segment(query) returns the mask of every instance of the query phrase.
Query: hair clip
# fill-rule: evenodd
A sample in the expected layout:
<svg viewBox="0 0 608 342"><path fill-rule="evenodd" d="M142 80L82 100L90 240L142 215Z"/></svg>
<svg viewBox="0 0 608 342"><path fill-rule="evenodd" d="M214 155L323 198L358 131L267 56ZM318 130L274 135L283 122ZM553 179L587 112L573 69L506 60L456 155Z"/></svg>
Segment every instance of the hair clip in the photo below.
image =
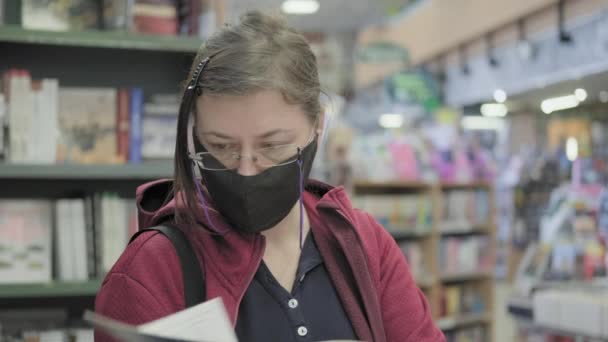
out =
<svg viewBox="0 0 608 342"><path fill-rule="evenodd" d="M192 79L190 83L187 88L188 90L192 90L196 91L197 96L200 96L202 94L202 90L199 84L202 72L208 63L210 59L209 57L206 57L198 64L194 71Z"/></svg>

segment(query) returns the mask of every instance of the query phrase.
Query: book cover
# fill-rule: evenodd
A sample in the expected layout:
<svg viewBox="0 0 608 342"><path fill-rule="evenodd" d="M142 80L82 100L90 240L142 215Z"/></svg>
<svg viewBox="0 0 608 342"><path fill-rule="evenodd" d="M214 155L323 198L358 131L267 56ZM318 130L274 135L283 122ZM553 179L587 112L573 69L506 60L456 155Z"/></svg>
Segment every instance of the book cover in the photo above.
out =
<svg viewBox="0 0 608 342"><path fill-rule="evenodd" d="M116 163L120 161L117 155L116 121L117 117L116 108L116 90L111 88L60 88L59 93L59 112L58 117L60 137L57 149L57 162L92 164L101 163Z"/></svg>
<svg viewBox="0 0 608 342"><path fill-rule="evenodd" d="M43 283L51 281L52 271L52 236L51 231L52 223L51 202L40 200L21 200L5 199L0 201L0 283Z"/></svg>
<svg viewBox="0 0 608 342"><path fill-rule="evenodd" d="M141 151L143 159L170 159L173 157L175 150L177 118L177 116L161 116L157 115L155 116L144 116L142 128L142 149Z"/></svg>
<svg viewBox="0 0 608 342"><path fill-rule="evenodd" d="M142 135L143 105L144 101L142 88L131 88L130 107L130 130L129 153L129 163L140 163L142 159L142 153L141 149L142 141Z"/></svg>

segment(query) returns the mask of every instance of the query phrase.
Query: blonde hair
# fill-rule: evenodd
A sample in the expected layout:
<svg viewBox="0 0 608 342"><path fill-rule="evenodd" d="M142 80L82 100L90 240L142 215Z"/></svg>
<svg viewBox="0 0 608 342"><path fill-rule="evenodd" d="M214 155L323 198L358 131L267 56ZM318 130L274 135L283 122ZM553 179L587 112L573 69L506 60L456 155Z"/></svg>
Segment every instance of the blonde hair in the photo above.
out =
<svg viewBox="0 0 608 342"><path fill-rule="evenodd" d="M316 58L304 36L288 26L284 20L254 10L243 15L238 24L225 26L208 39L195 58L186 81L186 85L192 80L196 69L204 59L210 58L199 78L198 85L203 95L246 95L265 90L276 90L280 92L287 103L300 106L312 123L318 122L321 111L320 97L321 91ZM188 218L193 219L192 214L196 201L192 167L187 148L187 122L191 113L180 113L176 142L174 195L180 193L184 196L189 208ZM183 218L182 213L176 212L177 219Z"/></svg>

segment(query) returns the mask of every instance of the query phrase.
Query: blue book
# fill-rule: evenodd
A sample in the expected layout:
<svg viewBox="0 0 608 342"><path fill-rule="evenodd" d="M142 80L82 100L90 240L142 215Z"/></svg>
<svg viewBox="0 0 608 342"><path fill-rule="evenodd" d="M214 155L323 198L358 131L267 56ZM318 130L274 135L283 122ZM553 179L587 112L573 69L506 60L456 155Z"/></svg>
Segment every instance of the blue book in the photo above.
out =
<svg viewBox="0 0 608 342"><path fill-rule="evenodd" d="M129 163L140 163L142 159L142 116L144 100L143 95L143 88L134 88L131 90L130 109L130 129L129 152Z"/></svg>

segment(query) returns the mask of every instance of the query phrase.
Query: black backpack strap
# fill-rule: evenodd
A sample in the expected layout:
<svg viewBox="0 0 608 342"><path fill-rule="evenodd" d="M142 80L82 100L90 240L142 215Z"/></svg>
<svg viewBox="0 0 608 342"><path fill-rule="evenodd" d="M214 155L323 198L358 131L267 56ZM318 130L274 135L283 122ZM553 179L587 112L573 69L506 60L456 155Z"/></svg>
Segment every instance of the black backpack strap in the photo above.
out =
<svg viewBox="0 0 608 342"><path fill-rule="evenodd" d="M149 231L157 231L169 239L174 247L180 260L183 278L185 303L187 308L202 303L205 299L206 293L204 269L202 268L189 240L186 236L179 228L169 225L162 225L154 227L148 228L139 231L131 237L129 244L135 240L141 233Z"/></svg>

